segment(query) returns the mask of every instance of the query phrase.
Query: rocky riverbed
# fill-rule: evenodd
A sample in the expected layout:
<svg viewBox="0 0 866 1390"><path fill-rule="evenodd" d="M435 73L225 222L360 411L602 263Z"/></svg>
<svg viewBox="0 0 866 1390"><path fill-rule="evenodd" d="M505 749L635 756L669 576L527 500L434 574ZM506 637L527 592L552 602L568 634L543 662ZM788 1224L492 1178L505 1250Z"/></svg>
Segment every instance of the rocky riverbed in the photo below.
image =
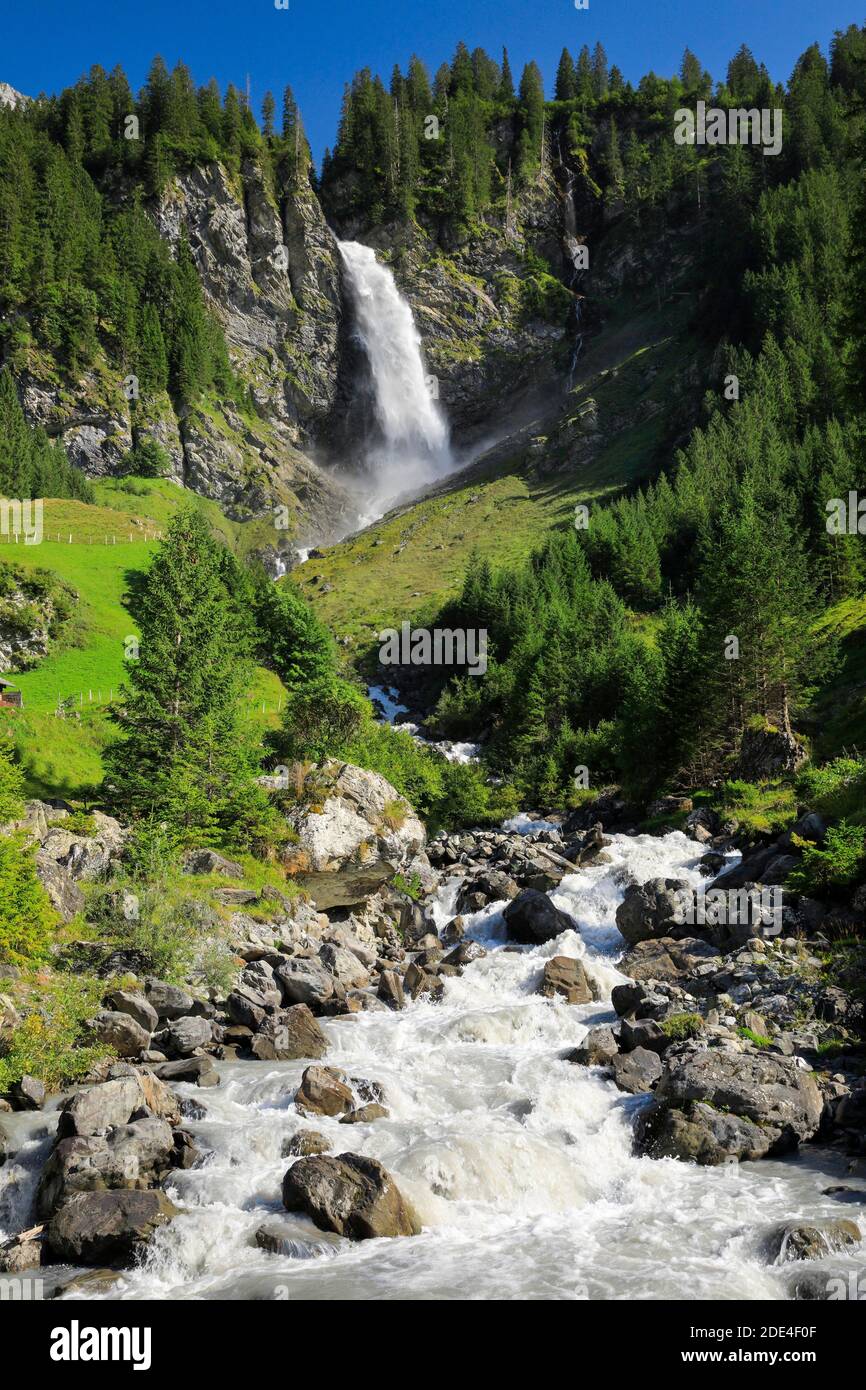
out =
<svg viewBox="0 0 866 1390"><path fill-rule="evenodd" d="M626 808L604 801L560 824L526 816L512 829L426 839L415 817L384 825L380 813L393 791L382 778L344 767L332 769L329 797L297 820L311 890L266 922L255 919L253 891L231 916L237 975L228 992L183 988L146 976L108 988L91 1029L118 1053L72 1093L47 1098L26 1078L6 1100L0 1119L0 1263L7 1273L36 1272L58 1296L288 1298L832 1298L866 1276L866 1105L861 1006L824 969L830 910L786 893L774 924L682 923L675 908L712 884L771 884L794 841L737 849L728 831L697 811L680 832L636 834ZM87 857L30 807L54 887L119 837L103 817ZM220 872L220 857L204 850L192 870ZM814 819L797 833L820 835Z"/></svg>

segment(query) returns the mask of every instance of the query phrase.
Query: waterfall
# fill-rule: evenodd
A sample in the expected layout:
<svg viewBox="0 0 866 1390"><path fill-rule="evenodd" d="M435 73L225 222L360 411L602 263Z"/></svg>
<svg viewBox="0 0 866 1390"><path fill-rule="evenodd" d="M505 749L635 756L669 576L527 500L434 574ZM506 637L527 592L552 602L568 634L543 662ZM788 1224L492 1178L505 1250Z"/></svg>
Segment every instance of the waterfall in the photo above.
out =
<svg viewBox="0 0 866 1390"><path fill-rule="evenodd" d="M453 468L446 420L436 401L423 361L420 338L408 303L400 294L391 271L377 261L374 250L355 242L340 242L339 247L345 267L347 285L355 313L357 335L367 357L373 384L376 435L367 447L364 461L375 480L370 504L377 516L397 494L416 491Z"/></svg>
<svg viewBox="0 0 866 1390"><path fill-rule="evenodd" d="M578 294L577 288L585 272L580 263L580 253L583 248L577 234L577 220L574 196L574 187L576 179L574 172L568 171L564 194L564 241L566 253L572 265L571 287L575 295L574 309L576 330L570 363L568 379L568 390L573 387L578 357L583 349L582 304L583 296Z"/></svg>

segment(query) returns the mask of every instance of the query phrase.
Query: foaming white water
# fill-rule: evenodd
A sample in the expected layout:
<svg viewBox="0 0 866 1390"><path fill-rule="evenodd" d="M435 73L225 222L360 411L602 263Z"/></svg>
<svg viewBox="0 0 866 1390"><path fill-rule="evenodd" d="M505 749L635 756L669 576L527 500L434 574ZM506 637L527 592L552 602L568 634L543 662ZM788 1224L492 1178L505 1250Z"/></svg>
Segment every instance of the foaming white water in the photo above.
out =
<svg viewBox="0 0 866 1390"><path fill-rule="evenodd" d="M355 311L357 332L370 364L379 439L369 446L367 461L373 475L373 494L365 499L365 524L373 521L399 494L415 492L453 468L446 421L432 392L422 359L421 342L408 302L399 294L392 272L378 261L372 249L357 242L340 242L339 246L345 267L347 283Z"/></svg>
<svg viewBox="0 0 866 1390"><path fill-rule="evenodd" d="M207 1111L202 1119L186 1121L209 1156L201 1168L174 1176L171 1190L183 1213L157 1235L141 1268L126 1274L114 1294L123 1298L432 1299L778 1299L787 1297L786 1270L766 1266L759 1254L760 1235L774 1222L839 1215L840 1208L820 1191L842 1175L816 1157L710 1169L632 1156L632 1121L643 1100L621 1094L599 1070L571 1064L566 1057L592 1024L613 1019L608 1001L623 943L613 922L627 877L679 876L696 883L699 846L678 833L664 838L612 836L611 861L565 878L552 897L574 917L575 927L538 949L507 946L500 903L466 918L469 934L486 945L488 954L446 983L443 1001L410 1003L403 1013L370 1012L322 1022L330 1043L326 1062L383 1085L390 1116L371 1125L346 1127L331 1119L304 1119L292 1102L305 1063L221 1063L222 1084L213 1090L179 1089ZM353 1151L380 1158L415 1204L425 1227L416 1238L352 1243L318 1232L308 1220L281 1211L282 1145L299 1128L323 1131L336 1153ZM580 1008L537 994L545 960L558 953L580 958L600 987L600 1001ZM446 878L435 908L439 927L453 917L461 876ZM255 1245L255 1234L263 1225L284 1237L287 1254L269 1254ZM834 1272L853 1260L833 1257Z"/></svg>

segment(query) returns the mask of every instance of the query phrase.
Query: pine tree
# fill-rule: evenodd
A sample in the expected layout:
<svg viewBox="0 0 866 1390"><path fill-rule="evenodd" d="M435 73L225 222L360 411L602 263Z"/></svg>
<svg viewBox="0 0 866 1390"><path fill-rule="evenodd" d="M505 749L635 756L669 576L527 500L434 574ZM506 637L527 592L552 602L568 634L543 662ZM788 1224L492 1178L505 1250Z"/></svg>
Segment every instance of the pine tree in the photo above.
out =
<svg viewBox="0 0 866 1390"><path fill-rule="evenodd" d="M574 61L567 48L563 48L557 71L555 85L555 98L559 101L571 101L577 96L577 86Z"/></svg>
<svg viewBox="0 0 866 1390"><path fill-rule="evenodd" d="M141 633L139 660L127 664L127 680L115 718L123 737L108 749L106 787L113 804L127 816L160 818L186 843L248 845L268 819L267 798L255 782L257 759L252 734L241 712L241 702L252 671L247 624L228 593L221 576L221 551L197 510L185 509L173 518L151 564L140 599L138 615Z"/></svg>
<svg viewBox="0 0 866 1390"><path fill-rule="evenodd" d="M262 131L266 138L270 139L274 134L275 101L272 91L267 91L264 96L262 104Z"/></svg>
<svg viewBox="0 0 866 1390"><path fill-rule="evenodd" d="M607 95L609 83L609 76L607 55L602 44L598 42L594 49L592 59L592 87L593 95L597 100L601 100Z"/></svg>
<svg viewBox="0 0 866 1390"><path fill-rule="evenodd" d="M509 60L507 48L503 48L501 71L501 79L499 87L499 99L506 102L513 102L515 95L515 91L513 78Z"/></svg>
<svg viewBox="0 0 866 1390"><path fill-rule="evenodd" d="M584 45L581 49L576 63L575 74L577 97L581 102L586 103L593 99L593 78L592 63L588 46Z"/></svg>
<svg viewBox="0 0 866 1390"><path fill-rule="evenodd" d="M700 62L694 53L687 46L683 54L680 69L680 77L686 92L690 93L696 91L701 83L703 74Z"/></svg>

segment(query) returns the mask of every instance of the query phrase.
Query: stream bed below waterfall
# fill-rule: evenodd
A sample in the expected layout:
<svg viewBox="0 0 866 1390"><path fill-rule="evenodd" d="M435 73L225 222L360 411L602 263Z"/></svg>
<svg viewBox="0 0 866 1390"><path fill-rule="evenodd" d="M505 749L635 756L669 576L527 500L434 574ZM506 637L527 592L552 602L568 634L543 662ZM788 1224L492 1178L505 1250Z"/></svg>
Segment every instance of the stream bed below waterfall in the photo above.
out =
<svg viewBox="0 0 866 1390"><path fill-rule="evenodd" d="M623 943L613 920L627 870L639 880L676 875L697 884L700 847L677 832L664 838L612 836L611 862L567 876L550 897L577 922L577 928L538 948L508 946L496 905L465 919L489 953L446 982L442 1002L409 1002L403 1012L367 1012L321 1021L330 1046L324 1062L383 1085L389 1118L350 1127L324 1117L304 1118L292 1103L305 1063L219 1062L220 1086L206 1090L181 1085L178 1092L204 1113L184 1121L207 1156L199 1168L173 1174L167 1187L182 1213L153 1239L142 1266L125 1274L106 1296L137 1299L630 1299L716 1300L789 1298L793 1266L768 1267L759 1252L761 1235L775 1222L851 1215L821 1190L844 1179L844 1157L807 1148L797 1157L713 1169L632 1156L632 1118L646 1098L622 1095L601 1071L564 1060L590 1026L615 1017L607 1001L577 1007L536 993L545 959L558 954L580 957L608 1001ZM300 1128L316 1128L341 1152L356 1151L382 1160L415 1205L424 1227L419 1237L352 1242L317 1232L309 1220L282 1212L283 1143ZM43 1141L33 1140L16 1156L19 1222L26 1220L25 1203ZM452 917L459 877L444 880L435 909L440 927ZM866 1255L823 1260L828 1276L866 1269ZM254 1235L264 1225L290 1242L279 1255L257 1248ZM45 1127L49 1115L25 1119Z"/></svg>

